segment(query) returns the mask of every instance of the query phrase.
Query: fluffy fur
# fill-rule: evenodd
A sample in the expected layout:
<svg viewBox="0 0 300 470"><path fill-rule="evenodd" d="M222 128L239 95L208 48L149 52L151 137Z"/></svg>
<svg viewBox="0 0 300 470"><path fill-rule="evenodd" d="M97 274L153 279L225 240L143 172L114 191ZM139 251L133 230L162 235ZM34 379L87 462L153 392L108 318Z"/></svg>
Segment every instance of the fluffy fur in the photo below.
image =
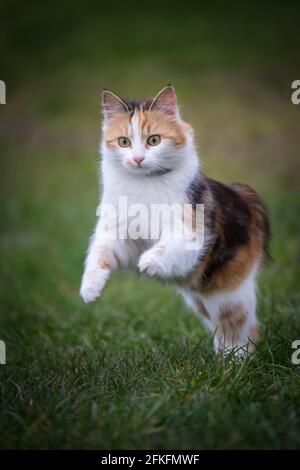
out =
<svg viewBox="0 0 300 470"><path fill-rule="evenodd" d="M133 267L141 272L176 285L188 304L213 332L216 351L228 352L233 349L239 354L251 349L258 335L258 330L255 312L256 296L255 290L257 273L265 255L269 236L269 223L263 203L252 189L242 184L224 185L208 178L200 171L191 126L182 120L178 110L175 91L172 86L166 86L150 101L133 101L123 100L108 90L103 91L103 106L104 116L101 149L102 157L102 194L99 219L87 255L80 293L85 302L93 302L100 294L112 271L121 268ZM180 238L174 238L174 221L171 229L167 226L171 222L162 220L162 225L157 227L158 238L148 238L149 222L143 214L139 215L140 236L135 239L128 237L111 238L107 234L116 224L127 232L128 213L119 208L119 196L126 196L129 207L141 202L148 209L154 204L191 204L194 211L198 204L204 204L204 243L191 250L186 250L186 243L194 238L188 226ZM110 212L103 209L108 205L117 212L117 222L110 221ZM156 145L150 145L149 136L155 136Z"/></svg>

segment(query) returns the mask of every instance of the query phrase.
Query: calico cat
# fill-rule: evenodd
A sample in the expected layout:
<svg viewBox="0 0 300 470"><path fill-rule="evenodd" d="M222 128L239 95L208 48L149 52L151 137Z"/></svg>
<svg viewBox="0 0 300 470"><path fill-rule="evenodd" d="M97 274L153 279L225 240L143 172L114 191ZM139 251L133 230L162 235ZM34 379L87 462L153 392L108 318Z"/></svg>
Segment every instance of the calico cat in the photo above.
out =
<svg viewBox="0 0 300 470"><path fill-rule="evenodd" d="M258 336L258 325L256 317L256 276L266 255L270 234L268 218L265 207L255 191L246 185L238 183L226 185L206 177L200 169L191 126L182 120L178 110L176 94L173 86L167 85L150 101L139 101L123 100L109 90L103 90L102 101L104 117L101 149L102 157L102 194L99 219L87 255L80 293L85 303L93 302L100 294L111 272L119 268L132 267L148 275L175 285L182 294L187 304L206 324L213 333L215 350L226 353L230 351L239 355L251 350ZM201 227L204 234L204 242L191 249L187 249L187 241L196 237L185 224L182 236L174 237L175 218L170 231L170 220L162 220L156 238L149 236L148 225L145 214L139 216L139 237L130 237L126 227L125 236L108 236L112 227L125 227L129 215L121 210L118 201L120 196L125 197L129 207L137 203L143 204L147 208L154 204L177 205L182 206L188 203L192 208L191 219L199 204L204 205L204 219ZM113 211L116 217L111 221ZM104 210L108 206L112 210Z"/></svg>

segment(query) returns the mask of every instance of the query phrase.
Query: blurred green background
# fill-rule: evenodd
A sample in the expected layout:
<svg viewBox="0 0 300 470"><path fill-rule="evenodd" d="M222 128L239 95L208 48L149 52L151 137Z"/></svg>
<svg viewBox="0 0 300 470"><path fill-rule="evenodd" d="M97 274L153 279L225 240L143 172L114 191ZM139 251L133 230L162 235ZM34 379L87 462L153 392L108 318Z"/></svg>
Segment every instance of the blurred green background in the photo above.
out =
<svg viewBox="0 0 300 470"><path fill-rule="evenodd" d="M291 82L300 78L299 32L299 7L296 2L195 2L66 2L0 1L0 79L7 83L7 105L0 105L1 245L1 287L0 338L7 343L7 366L0 366L1 448L299 448L300 368L291 363L291 341L300 338L299 174L300 107L291 103ZM269 207L273 234L271 251L274 260L261 275L258 310L263 333L256 353L241 365L218 360L211 354L211 337L188 311L172 289L144 279L138 279L124 273L113 275L100 300L93 306L84 306L78 293L84 255L93 225L99 194L97 176L99 164L100 92L104 86L125 97L151 97L169 81L175 86L183 115L195 128L203 169L212 177L226 182L242 180L259 191Z"/></svg>

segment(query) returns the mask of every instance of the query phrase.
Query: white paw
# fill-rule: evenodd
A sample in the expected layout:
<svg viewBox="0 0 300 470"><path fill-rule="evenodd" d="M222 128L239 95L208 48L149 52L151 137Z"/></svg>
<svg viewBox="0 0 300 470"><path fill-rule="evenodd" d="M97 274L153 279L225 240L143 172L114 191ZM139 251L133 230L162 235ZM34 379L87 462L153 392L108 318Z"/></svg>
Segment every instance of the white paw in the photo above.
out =
<svg viewBox="0 0 300 470"><path fill-rule="evenodd" d="M138 267L141 272L146 274L150 276L157 276L164 277L165 273L164 266L163 267L162 257L154 253L150 251L146 251L140 258L138 263Z"/></svg>
<svg viewBox="0 0 300 470"><path fill-rule="evenodd" d="M84 274L80 290L80 295L85 303L91 303L95 301L99 297L108 277L108 272L101 270L90 272Z"/></svg>

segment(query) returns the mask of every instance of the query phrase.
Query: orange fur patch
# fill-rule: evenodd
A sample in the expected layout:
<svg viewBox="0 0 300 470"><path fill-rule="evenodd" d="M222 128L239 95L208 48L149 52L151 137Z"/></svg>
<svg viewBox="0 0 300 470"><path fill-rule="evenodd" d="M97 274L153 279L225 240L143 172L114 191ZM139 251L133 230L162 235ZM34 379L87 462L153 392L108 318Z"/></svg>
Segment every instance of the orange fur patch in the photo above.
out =
<svg viewBox="0 0 300 470"><path fill-rule="evenodd" d="M106 247L102 247L100 252L99 255L99 264L100 268L104 270L111 271L116 268L120 266L120 262L118 258L114 252L110 249Z"/></svg>
<svg viewBox="0 0 300 470"><path fill-rule="evenodd" d="M221 309L220 315L219 320L220 318L220 324L222 328L224 334L232 333L241 329L245 325L247 318L247 312L245 306L240 303L235 305L234 305Z"/></svg>
<svg viewBox="0 0 300 470"><path fill-rule="evenodd" d="M173 116L167 114L160 110L147 111L141 108L137 111L139 118L139 125L141 133L146 143L148 136L158 134L163 138L171 140L177 148L185 145L187 134L191 131L191 127L189 124L180 122ZM125 112L123 113L119 113L109 119L107 129L105 133L105 140L108 147L113 147L118 145L118 138L122 136L132 138L131 120L132 116Z"/></svg>
<svg viewBox="0 0 300 470"><path fill-rule="evenodd" d="M176 147L181 147L185 145L186 141L186 135L187 131L186 127L176 120L176 118L167 114L162 111L158 110L154 110L152 111L145 111L142 116L141 123L141 127L144 137L147 138L148 136L158 134L163 138L172 140Z"/></svg>
<svg viewBox="0 0 300 470"><path fill-rule="evenodd" d="M201 293L210 294L217 291L227 291L236 289L250 273L256 264L260 264L263 260L266 235L264 227L264 220L266 216L263 210L263 206L255 192L246 186L242 185L236 185L235 189L247 204L250 211L251 217L249 228L249 242L239 247L233 257L216 272L208 282L204 282L202 277L206 268L213 256L213 244L211 244L203 260L182 284L198 291L201 285ZM216 205L215 212L215 222L214 237L222 236L221 213L220 208ZM205 201L205 210L209 207L210 203Z"/></svg>
<svg viewBox="0 0 300 470"><path fill-rule="evenodd" d="M108 147L113 147L118 146L118 138L123 136L130 137L129 133L130 131L130 121L128 115L125 113L119 113L112 117L109 121L107 129L105 135L105 140Z"/></svg>

